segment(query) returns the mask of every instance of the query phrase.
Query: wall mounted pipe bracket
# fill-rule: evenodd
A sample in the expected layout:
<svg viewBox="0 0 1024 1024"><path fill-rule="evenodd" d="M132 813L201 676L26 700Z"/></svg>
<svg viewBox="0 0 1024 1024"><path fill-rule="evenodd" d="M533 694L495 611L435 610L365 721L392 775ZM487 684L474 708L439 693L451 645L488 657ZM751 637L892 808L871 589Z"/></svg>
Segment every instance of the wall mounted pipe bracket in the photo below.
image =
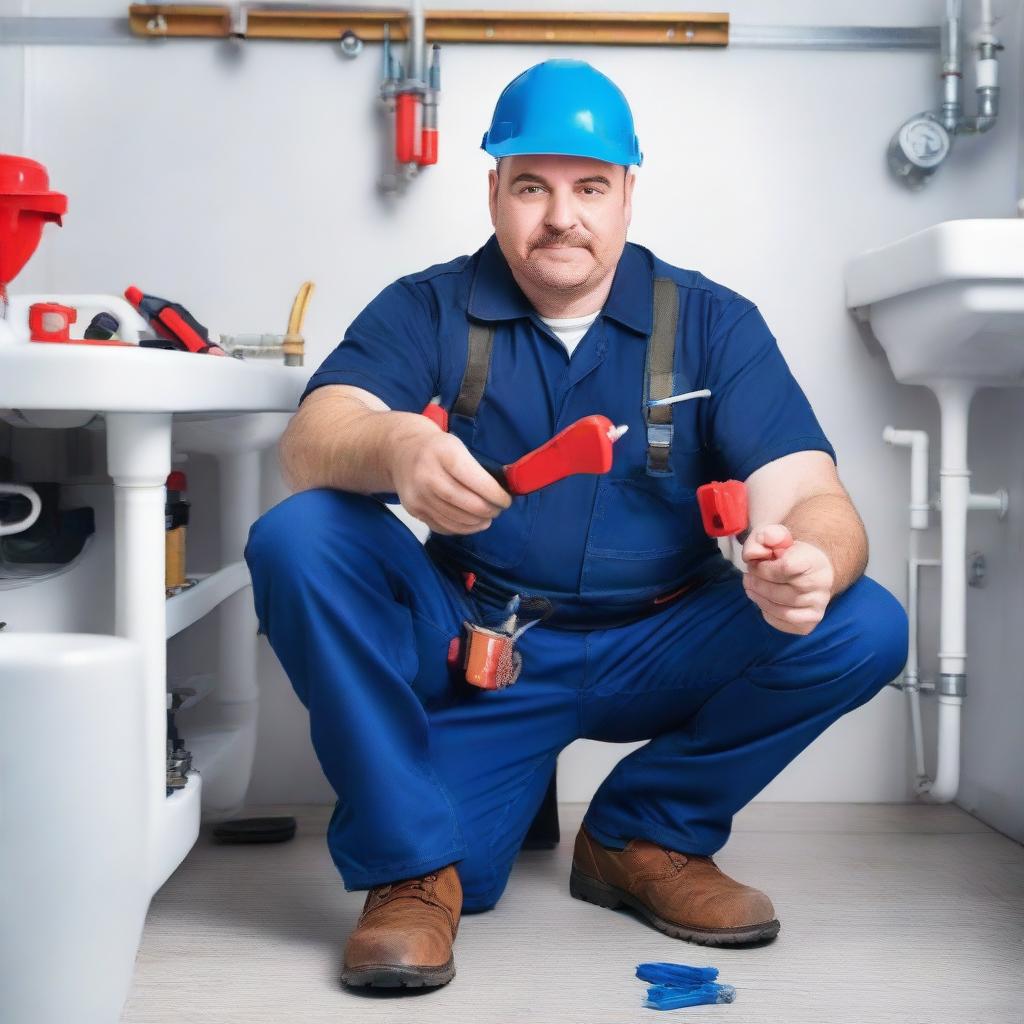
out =
<svg viewBox="0 0 1024 1024"><path fill-rule="evenodd" d="M940 696L963 698L966 693L966 675L962 673L951 674L949 673L941 673L935 691Z"/></svg>

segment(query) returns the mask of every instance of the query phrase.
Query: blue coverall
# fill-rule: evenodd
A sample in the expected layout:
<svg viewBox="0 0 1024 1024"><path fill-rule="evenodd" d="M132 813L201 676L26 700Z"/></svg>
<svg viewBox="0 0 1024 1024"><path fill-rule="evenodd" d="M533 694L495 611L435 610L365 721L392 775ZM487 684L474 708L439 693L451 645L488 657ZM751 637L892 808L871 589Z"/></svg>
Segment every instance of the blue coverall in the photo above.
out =
<svg viewBox="0 0 1024 1024"><path fill-rule="evenodd" d="M745 478L766 463L802 449L834 453L755 304L696 272L672 267L637 245L626 244L605 307L570 357L522 295L493 236L479 252L398 280L369 304L310 381L306 393L327 384L349 384L375 393L392 409L418 413L434 395L450 410L459 389L467 358L467 317L496 327L486 391L474 420L454 415L451 426L473 452L509 464L582 416L599 412L631 429L616 445L613 469L605 476L578 475L514 501L487 530L469 536L431 536L424 547L379 498L319 488L287 497L253 524L246 549L259 622L309 714L313 746L338 799L328 832L329 849L348 889L363 889L458 863L466 911L485 910L497 902L562 748L581 737L614 742L651 741L623 759L603 782L585 817L587 829L610 847L643 837L679 851L710 855L726 844L734 815L831 723L868 700L900 672L906 656L907 623L898 601L867 577L832 601L823 620L808 637L785 634L768 626L742 589L741 577L702 530L695 488L712 479ZM498 623L504 591L548 596L559 608L554 624L537 626L521 637L522 675L513 686L492 692L470 686L448 663L449 644L466 621ZM643 410L646 342L652 327L653 277L674 279L680 297L674 393L708 386L712 397L675 406L670 475L648 474ZM486 585L467 592L461 573L471 571ZM655 604L689 583L683 594Z"/></svg>

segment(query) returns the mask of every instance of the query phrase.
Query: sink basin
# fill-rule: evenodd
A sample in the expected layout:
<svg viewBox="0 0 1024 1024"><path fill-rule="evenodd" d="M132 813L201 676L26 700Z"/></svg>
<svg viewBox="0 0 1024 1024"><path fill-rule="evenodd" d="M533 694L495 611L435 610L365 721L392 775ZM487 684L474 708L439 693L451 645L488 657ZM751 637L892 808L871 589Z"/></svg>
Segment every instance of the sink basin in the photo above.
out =
<svg viewBox="0 0 1024 1024"><path fill-rule="evenodd" d="M870 326L887 355L895 377L902 382L918 384L946 380L1005 385L1024 384L1024 219L967 219L943 222L888 245L867 252L851 261L846 268L846 306Z"/></svg>

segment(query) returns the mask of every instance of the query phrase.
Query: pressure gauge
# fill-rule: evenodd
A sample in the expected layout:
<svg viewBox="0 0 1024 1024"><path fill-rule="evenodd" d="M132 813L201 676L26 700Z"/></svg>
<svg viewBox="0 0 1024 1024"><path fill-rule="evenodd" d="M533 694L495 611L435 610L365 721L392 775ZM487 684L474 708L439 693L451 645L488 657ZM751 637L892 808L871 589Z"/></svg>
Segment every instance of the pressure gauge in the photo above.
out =
<svg viewBox="0 0 1024 1024"><path fill-rule="evenodd" d="M888 160L891 171L912 189L920 188L948 156L951 146L950 135L942 124L931 113L923 113L912 118L903 124L891 141L888 152Z"/></svg>

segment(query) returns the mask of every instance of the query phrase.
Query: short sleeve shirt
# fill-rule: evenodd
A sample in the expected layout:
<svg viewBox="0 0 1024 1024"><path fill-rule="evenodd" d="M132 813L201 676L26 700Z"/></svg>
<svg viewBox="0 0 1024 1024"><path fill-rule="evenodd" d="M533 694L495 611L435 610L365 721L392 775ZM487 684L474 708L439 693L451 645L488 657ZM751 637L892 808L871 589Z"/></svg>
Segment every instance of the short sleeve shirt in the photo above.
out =
<svg viewBox="0 0 1024 1024"><path fill-rule="evenodd" d="M515 501L486 531L462 537L431 536L427 548L439 563L491 576L502 587L568 600L629 604L673 588L720 559L717 545L704 534L695 500L696 487L713 479L745 479L764 464L798 451L817 450L836 456L756 304L695 271L671 266L636 244L625 245L605 307L570 356L521 292L493 235L479 251L399 280L385 288L354 320L343 340L314 373L303 396L326 384L348 384L374 393L392 410L420 412L435 395L449 411L459 392L467 358L468 325L472 320L494 328L494 341L486 389L474 420L453 416L451 428L474 453L504 464L513 462L583 416L600 413L631 429L616 443L612 470L603 476L575 475ZM646 468L646 347L653 324L653 281L669 277L680 293L672 393L709 388L712 396L674 405L670 475L653 477Z"/></svg>

